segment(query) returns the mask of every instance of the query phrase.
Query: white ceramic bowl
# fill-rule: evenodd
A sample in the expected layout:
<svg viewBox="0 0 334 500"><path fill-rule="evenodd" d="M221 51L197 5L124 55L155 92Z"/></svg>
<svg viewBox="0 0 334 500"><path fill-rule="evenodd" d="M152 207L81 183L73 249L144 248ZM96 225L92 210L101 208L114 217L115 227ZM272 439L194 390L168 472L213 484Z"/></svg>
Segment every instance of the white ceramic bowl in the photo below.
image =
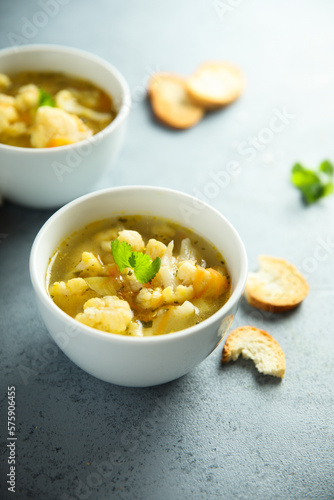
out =
<svg viewBox="0 0 334 500"><path fill-rule="evenodd" d="M113 99L118 112L116 118L102 131L90 138L75 144L52 148L35 149L16 147L0 144L0 193L10 200L27 206L41 208L51 208L58 207L92 190L114 161L122 145L126 123L131 104L129 88L123 76L111 64L96 56L73 48L51 45L28 45L0 50L0 72L11 75L24 70L61 72L88 80L105 90Z"/></svg>
<svg viewBox="0 0 334 500"><path fill-rule="evenodd" d="M244 289L247 275L247 257L242 241L233 226L217 211L201 201L180 192L156 187L133 186L129 187L112 188L95 192L75 200L59 210L46 222L36 237L31 251L30 262L30 273L40 312L47 328L57 344L70 359L85 371L105 381L124 386L151 386L171 381L185 374L202 361L213 351L223 338L230 326L235 315ZM226 260L232 282L232 295L224 306L209 318L197 325L181 331L153 337L132 337L102 332L80 323L69 316L56 306L46 291L46 272L51 257L63 239L88 223L117 215L152 215L167 218L192 229L210 241L222 254Z"/></svg>

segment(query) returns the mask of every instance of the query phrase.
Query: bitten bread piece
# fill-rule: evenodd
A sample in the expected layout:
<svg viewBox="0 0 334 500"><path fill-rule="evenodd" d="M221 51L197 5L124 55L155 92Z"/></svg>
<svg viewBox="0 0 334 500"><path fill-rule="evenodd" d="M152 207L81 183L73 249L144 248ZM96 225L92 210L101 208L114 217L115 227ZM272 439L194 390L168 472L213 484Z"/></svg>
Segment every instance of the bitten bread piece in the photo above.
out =
<svg viewBox="0 0 334 500"><path fill-rule="evenodd" d="M264 374L283 378L285 373L285 355L281 348L274 338L266 332L251 326L243 326L232 331L227 338L223 349L222 362L226 363L231 360L236 361L241 354L243 358L253 360L258 371Z"/></svg>
<svg viewBox="0 0 334 500"><path fill-rule="evenodd" d="M148 87L148 91L153 111L156 117L164 123L171 127L178 129L184 129L192 127L200 121L204 114L204 110L190 99L186 91L184 79L176 75L167 73L157 73L151 79Z"/></svg>
<svg viewBox="0 0 334 500"><path fill-rule="evenodd" d="M237 99L243 91L244 85L244 78L242 73L238 68L231 64L226 62L206 62L199 67L193 74L187 78L186 85L189 96L199 105L207 109L213 109L221 107L231 103Z"/></svg>
<svg viewBox="0 0 334 500"><path fill-rule="evenodd" d="M257 308L275 313L279 313L287 311L295 307L303 301L308 293L309 287L305 279L295 267L284 259L261 255L259 258L259 271L255 273L249 273L245 290L245 298L250 305Z"/></svg>

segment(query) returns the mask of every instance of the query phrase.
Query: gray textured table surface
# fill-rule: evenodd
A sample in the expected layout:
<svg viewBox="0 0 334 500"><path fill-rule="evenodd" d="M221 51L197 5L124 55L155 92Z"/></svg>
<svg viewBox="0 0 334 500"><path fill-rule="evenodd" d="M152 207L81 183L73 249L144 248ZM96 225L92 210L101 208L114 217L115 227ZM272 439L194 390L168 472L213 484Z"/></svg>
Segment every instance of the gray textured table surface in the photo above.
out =
<svg viewBox="0 0 334 500"><path fill-rule="evenodd" d="M333 135L334 113L334 29L334 3L327 0L264 0L178 1L41 0L37 1L0 0L0 48L10 46L19 36L22 43L58 43L85 49L102 56L120 69L128 80L134 102L125 147L116 165L100 186L135 184L159 185L182 190L206 200L229 218L244 240L251 270L257 268L257 255L264 253L283 257L294 263L307 277L312 291L301 307L286 315L259 314L243 302L233 326L253 324L269 331L279 342L286 354L286 376L283 382L259 374L252 363L242 360L221 368L221 346L189 375L163 386L143 389L122 388L104 383L84 373L65 357L48 336L36 309L28 272L28 258L33 238L51 212L30 210L6 202L0 209L1 323L1 434L2 442L1 498L38 499L141 499L145 500L202 499L334 499L333 412L334 196L311 207L304 206L297 191L289 183L289 172L296 159L315 167L324 157L334 159ZM159 69L187 74L206 59L227 59L243 67L248 86L241 100L225 110L208 116L196 127L183 133L166 130L154 121L143 95L148 76ZM8 456L6 424L7 386L16 386L17 420L17 458L16 495L7 491ZM229 161L238 161L241 171L222 185L214 177L222 178ZM272 130L273 116L282 115L280 131ZM47 19L37 14L48 10Z"/></svg>

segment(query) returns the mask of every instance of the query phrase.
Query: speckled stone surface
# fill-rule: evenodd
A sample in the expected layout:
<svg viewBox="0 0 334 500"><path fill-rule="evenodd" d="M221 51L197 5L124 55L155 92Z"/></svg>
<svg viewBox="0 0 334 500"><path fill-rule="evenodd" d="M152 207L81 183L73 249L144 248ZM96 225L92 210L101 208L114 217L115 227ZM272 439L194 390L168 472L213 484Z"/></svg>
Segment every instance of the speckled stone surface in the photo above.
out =
<svg viewBox="0 0 334 500"><path fill-rule="evenodd" d="M334 196L307 208L289 181L290 166L298 160L315 167L324 158L334 159L333 133L334 117L333 1L323 0L184 1L56 0L23 1L0 0L0 48L10 46L18 35L26 39L21 43L59 43L89 50L112 62L127 77L134 102L124 151L100 186L135 184L159 185L182 190L209 202L229 218L245 242L251 270L255 270L260 252L289 259L307 276L311 292L300 308L282 315L263 314L242 303L233 326L252 324L270 332L282 346L286 356L286 376L283 381L258 374L251 361L240 361L221 367L221 346L193 371L177 381L161 386L142 389L121 388L99 381L79 369L59 351L45 329L36 308L28 271L28 258L33 239L51 212L25 209L7 202L0 208L1 441L0 497L37 500L112 499L169 500L179 499L274 500L328 500L334 498L333 358L334 254ZM237 63L245 72L247 83L245 94L233 106L207 116L197 127L185 132L172 132L154 122L143 92L150 73L163 70L188 74L206 59L225 59ZM16 386L16 494L7 491L7 386ZM227 165L231 160L239 163L239 174L226 177Z"/></svg>

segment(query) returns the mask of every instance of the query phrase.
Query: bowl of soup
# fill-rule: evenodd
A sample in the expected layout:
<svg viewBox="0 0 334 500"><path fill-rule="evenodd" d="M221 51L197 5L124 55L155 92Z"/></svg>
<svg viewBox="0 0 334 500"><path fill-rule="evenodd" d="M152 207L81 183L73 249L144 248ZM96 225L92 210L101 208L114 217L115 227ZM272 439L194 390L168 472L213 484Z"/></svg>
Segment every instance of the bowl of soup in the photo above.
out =
<svg viewBox="0 0 334 500"><path fill-rule="evenodd" d="M185 375L206 358L223 340L233 321L244 289L247 275L247 259L244 246L236 230L224 216L212 207L184 193L159 187L131 186L101 190L81 197L62 207L46 222L37 235L31 250L30 272L39 310L48 330L60 349L78 366L95 377L117 385L142 387L165 383Z"/></svg>
<svg viewBox="0 0 334 500"><path fill-rule="evenodd" d="M126 81L120 72L108 62L97 56L78 49L53 45L29 45L0 50L0 194L12 201L27 206L38 208L57 208L78 197L93 190L114 163L123 145L127 120L131 104L130 92Z"/></svg>

